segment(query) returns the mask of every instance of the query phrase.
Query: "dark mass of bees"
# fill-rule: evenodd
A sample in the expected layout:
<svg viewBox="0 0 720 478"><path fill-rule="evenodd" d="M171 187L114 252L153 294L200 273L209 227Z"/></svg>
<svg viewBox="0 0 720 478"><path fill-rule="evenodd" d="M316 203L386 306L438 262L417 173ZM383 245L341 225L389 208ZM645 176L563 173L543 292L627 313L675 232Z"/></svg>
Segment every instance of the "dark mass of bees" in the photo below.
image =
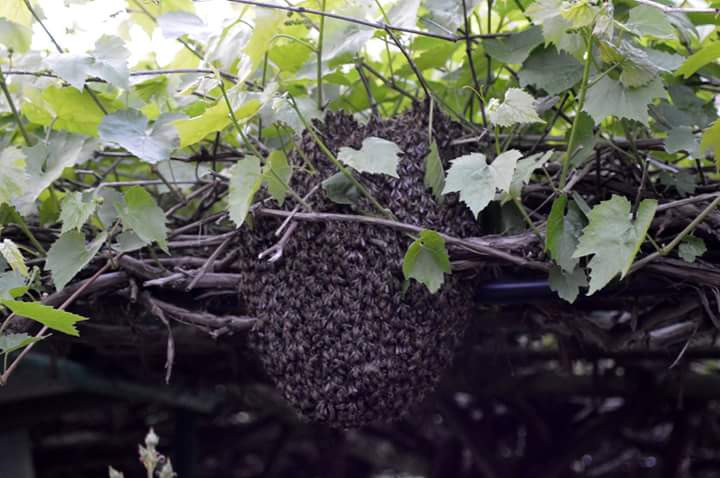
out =
<svg viewBox="0 0 720 478"><path fill-rule="evenodd" d="M251 333L250 342L270 378L303 418L337 427L352 427L398 419L420 402L436 385L443 371L449 366L472 312L470 281L459 276L448 276L442 289L434 295L415 280L405 289L401 263L412 237L388 228L347 222L300 223L284 249L283 258L272 264L258 260L256 255L278 239L271 236L279 220L257 216L253 229L243 235L241 267L247 271L242 286L249 313L263 320ZM404 152L398 168L399 179L381 175L359 175L377 199L404 222L460 236L479 235L479 227L467 208L450 196L439 205L423 184L424 158L429 151L426 112L417 109L388 121L373 120L362 126L346 114L329 114L317 127L325 143L336 153L341 146L360 148L363 138L375 136L395 142ZM320 172L312 175L296 171L291 185L301 196L337 171L306 132L299 147ZM352 213L372 212L372 207L362 199L354 206L333 204L321 189L309 199L314 211ZM435 138L447 154L449 138L460 135L451 121L436 121ZM299 165L304 161L299 156L293 160Z"/></svg>

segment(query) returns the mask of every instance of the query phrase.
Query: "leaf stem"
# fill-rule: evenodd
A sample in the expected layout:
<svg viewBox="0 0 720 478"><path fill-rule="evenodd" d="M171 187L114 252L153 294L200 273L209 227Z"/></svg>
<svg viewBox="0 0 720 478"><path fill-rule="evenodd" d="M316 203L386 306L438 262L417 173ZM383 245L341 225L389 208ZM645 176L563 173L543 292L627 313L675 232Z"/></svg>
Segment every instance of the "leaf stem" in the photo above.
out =
<svg viewBox="0 0 720 478"><path fill-rule="evenodd" d="M585 54L584 63L583 75L580 87L579 97L577 102L576 113L574 118L570 134L567 151L563 159L559 188L562 189L566 182L571 160L577 140L578 130L578 126L583 108L588 87L592 57L593 40L595 40L590 29L587 40L587 49Z"/></svg>
<svg viewBox="0 0 720 478"><path fill-rule="evenodd" d="M320 19L319 30L318 45L316 50L317 56L317 91L318 109L322 110L323 106L322 83L322 60L324 36L325 15L321 15ZM326 0L322 0L321 6L321 10L324 14L326 7Z"/></svg>
<svg viewBox="0 0 720 478"><path fill-rule="evenodd" d="M10 108L16 123L25 141L28 146L32 146L33 144L32 140L24 126L22 120L16 107L14 103L6 82L5 78L1 69L0 70L0 86L5 96Z"/></svg>

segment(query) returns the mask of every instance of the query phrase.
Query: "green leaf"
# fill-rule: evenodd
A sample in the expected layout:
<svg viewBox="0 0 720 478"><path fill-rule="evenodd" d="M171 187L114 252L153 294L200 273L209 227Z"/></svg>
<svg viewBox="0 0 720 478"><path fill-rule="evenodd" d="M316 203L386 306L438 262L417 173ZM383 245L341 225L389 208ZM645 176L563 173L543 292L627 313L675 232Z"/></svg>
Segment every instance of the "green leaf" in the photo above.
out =
<svg viewBox="0 0 720 478"><path fill-rule="evenodd" d="M704 66L720 57L720 43L712 43L712 44L705 46L690 56L676 72L676 76L682 76L687 79Z"/></svg>
<svg viewBox="0 0 720 478"><path fill-rule="evenodd" d="M193 13L185 11L172 11L157 17L157 23L162 33L165 38L176 39L186 35L190 38L202 43L206 42L210 32L208 27L200 17Z"/></svg>
<svg viewBox="0 0 720 478"><path fill-rule="evenodd" d="M67 283L93 259L107 239L107 233L100 233L93 241L86 245L84 235L80 232L76 230L72 230L61 235L53 244L48 252L46 260L46 269L50 271L52 276L53 282L58 291L63 289Z"/></svg>
<svg viewBox="0 0 720 478"><path fill-rule="evenodd" d="M716 166L720 169L720 120L717 120L703 132L702 139L700 145L700 151L703 155L706 151L711 150L715 157Z"/></svg>
<svg viewBox="0 0 720 478"><path fill-rule="evenodd" d="M406 280L414 279L422 283L428 288L431 293L438 292L444 281L444 273L450 273L450 262L443 237L436 232L429 230L422 230L419 236L409 247L405 255L403 262L403 274Z"/></svg>
<svg viewBox="0 0 720 478"><path fill-rule="evenodd" d="M594 123L592 118L585 112L581 110L576 127L576 148L572 154L571 159L571 164L576 167L581 166L594 155L595 150L595 146L598 140L596 132L594 130ZM569 141L570 130L568 130L567 135Z"/></svg>
<svg viewBox="0 0 720 478"><path fill-rule="evenodd" d="M613 116L635 120L647 126L649 118L647 105L656 98L665 96L666 93L661 79L656 77L646 86L635 88L627 88L618 81L614 80L608 76L604 76L588 89L586 101L583 110L590 114L597 125L608 116Z"/></svg>
<svg viewBox="0 0 720 478"><path fill-rule="evenodd" d="M487 54L493 58L507 64L521 64L527 59L533 49L544 42L541 27L531 27L523 31L511 34L505 37L484 40L483 45Z"/></svg>
<svg viewBox="0 0 720 478"><path fill-rule="evenodd" d="M153 196L140 186L133 186L124 193L123 202L115 204L117 212L125 228L133 231L139 237L147 243L156 242L161 249L168 254L166 219L164 211L158 206Z"/></svg>
<svg viewBox="0 0 720 478"><path fill-rule="evenodd" d="M556 266L551 266L549 273L549 283L551 290L557 292L558 296L569 303L573 303L576 299L579 293L580 287L585 287L588 285L586 276L584 270L580 268L576 268L568 272Z"/></svg>
<svg viewBox="0 0 720 478"><path fill-rule="evenodd" d="M19 24L25 27L31 28L32 23L32 15L25 3L24 0L3 0L0 4L0 18L3 17L8 20Z"/></svg>
<svg viewBox="0 0 720 478"><path fill-rule="evenodd" d="M234 221L237 227L241 226L245 220L256 193L259 189L262 183L262 173L259 158L252 156L248 156L243 159L238 161L229 171L230 179L228 205L228 210L230 214L230 218Z"/></svg>
<svg viewBox="0 0 720 478"><path fill-rule="evenodd" d="M61 205L60 221L62 222L61 234L74 229L79 231L95 211L97 205L91 194L84 195L81 191L75 191L69 193L64 196Z"/></svg>
<svg viewBox="0 0 720 478"><path fill-rule="evenodd" d="M572 56L563 52L559 52L553 47L536 50L525 62L518 74L521 86L533 85L544 90L549 94L554 95L563 92L572 87L582 79L583 65Z"/></svg>
<svg viewBox="0 0 720 478"><path fill-rule="evenodd" d="M521 196L523 185L528 183L535 170L544 166L550 159L555 151L550 150L544 153L537 153L525 158L518 160L509 189L509 196L516 198L520 198Z"/></svg>
<svg viewBox="0 0 720 478"><path fill-rule="evenodd" d="M572 272L578 263L578 259L572 256L577 247L581 232L586 223L584 216L580 209L574 203L570 203L566 213L567 196L561 196L555 199L547 222L546 237L546 247L556 264L565 272Z"/></svg>
<svg viewBox="0 0 720 478"><path fill-rule="evenodd" d="M169 121L157 121L152 128L148 127L148 119L139 111L131 109L117 111L104 117L98 129L100 138L104 141L116 144L124 148L130 153L151 164L155 164L161 161L168 160L173 150L179 146L179 138L174 126Z"/></svg>
<svg viewBox="0 0 720 478"><path fill-rule="evenodd" d="M14 204L14 200L23 194L27 179L25 169L25 154L19 149L13 146L9 146L0 151L0 170L3 172L0 175L0 205L5 204Z"/></svg>
<svg viewBox="0 0 720 478"><path fill-rule="evenodd" d="M691 173L686 170L682 170L678 173L666 171L660 171L659 178L660 183L666 186L675 188L681 196L687 196L695 193L697 186L697 179L694 173Z"/></svg>
<svg viewBox="0 0 720 478"><path fill-rule="evenodd" d="M337 156L338 160L360 172L364 172L374 174L385 174L393 177L398 178L397 169L399 161L399 154L402 152L396 144L390 141L376 137L370 137L364 138L360 151L349 147L341 147Z"/></svg>
<svg viewBox="0 0 720 478"><path fill-rule="evenodd" d="M4 18L0 18L0 44L4 45L9 49L19 53L26 53L30 48L32 37L32 31L30 28Z"/></svg>
<svg viewBox="0 0 720 478"><path fill-rule="evenodd" d="M362 197L362 195L353 182L341 172L339 172L322 181L322 186L328 198L336 204L345 204L349 205L354 204Z"/></svg>
<svg viewBox="0 0 720 478"><path fill-rule="evenodd" d="M461 200L466 203L476 217L493 199L497 190L501 192L509 190L517 161L522 155L518 150L508 150L496 158L492 164L488 165L485 156L480 153L473 153L454 159L448 172L443 193L459 192Z"/></svg>
<svg viewBox="0 0 720 478"><path fill-rule="evenodd" d="M61 132L52 132L46 142L39 142L32 147L23 149L26 155L26 169L27 177L24 187L23 194L15 198L14 203L18 210L25 215L33 210L34 203L41 193L61 177L66 168L70 168L86 161L92 157L94 150L97 146L97 141L82 136Z"/></svg>
<svg viewBox="0 0 720 478"><path fill-rule="evenodd" d="M129 72L127 62L130 54L121 38L114 36L104 35L97 41L95 50L89 54L67 53L54 53L48 56L45 61L52 71L79 91L83 90L87 77L98 77L115 86L125 89L129 89Z"/></svg>
<svg viewBox="0 0 720 478"><path fill-rule="evenodd" d="M700 158L700 143L698 138L694 135L692 127L683 125L680 125L673 128L669 131L664 143L665 150L670 153L675 153L681 151L686 151L694 158Z"/></svg>
<svg viewBox="0 0 720 478"><path fill-rule="evenodd" d="M506 91L504 100L501 104L496 98L491 99L487 108L489 119L493 124L500 126L511 126L515 124L523 124L539 122L544 123L535 110L535 100L532 96L520 89L516 88L510 88Z"/></svg>
<svg viewBox="0 0 720 478"><path fill-rule="evenodd" d="M268 186L268 190L273 198L282 206L285 198L288 193L290 181L293 173L292 168L285 153L279 150L275 150L267 157L263 175L264 179Z"/></svg>
<svg viewBox="0 0 720 478"><path fill-rule="evenodd" d="M578 1L567 2L563 2L560 13L564 19L568 21L573 29L589 26L594 22L598 14L598 8L590 4L589 0L576 0Z"/></svg>
<svg viewBox="0 0 720 478"><path fill-rule="evenodd" d="M11 268L14 271L26 278L30 275L22 253L15 243L11 240L6 238L0 245L0 254L5 260Z"/></svg>
<svg viewBox="0 0 720 478"><path fill-rule="evenodd" d="M91 136L97 136L97 129L104 116L104 114L87 91L79 91L73 87L65 87L49 86L40 92L30 89L26 91L27 97L21 108L22 112L30 121L45 126L50 126L54 129ZM111 112L120 108L122 104L118 100L109 101L96 93L97 97L107 111Z"/></svg>
<svg viewBox="0 0 720 478"><path fill-rule="evenodd" d="M641 201L634 221L631 216L631 204L627 199L621 196L613 195L611 199L600 203L593 208L589 215L589 223L584 229L573 257L577 258L589 255L594 255L588 264L591 270L588 296L601 289L619 274L623 277L627 274L641 245L644 241L648 229L654 216L658 201L648 199Z"/></svg>
<svg viewBox="0 0 720 478"><path fill-rule="evenodd" d="M0 299L12 299L23 295L28 289L22 276L15 271L6 271L0 273Z"/></svg>
<svg viewBox="0 0 720 478"><path fill-rule="evenodd" d="M693 236L687 236L681 243L678 248L678 256L689 263L695 262L696 258L703 255L708 250L703 239Z"/></svg>
<svg viewBox="0 0 720 478"><path fill-rule="evenodd" d="M463 7L463 3L455 0L425 0L423 3L429 14L428 19L425 23L434 30L438 30L444 34L453 33L464 23L465 16ZM466 0L465 5L468 16L472 11L480 2L480 0ZM435 27L436 24L440 28Z"/></svg>
<svg viewBox="0 0 720 478"><path fill-rule="evenodd" d="M442 162L439 153L436 141L433 139L430 145L430 151L426 156L424 160L425 165L424 178L424 186L431 189L436 200L440 202L445 184L445 174Z"/></svg>
<svg viewBox="0 0 720 478"><path fill-rule="evenodd" d="M675 38L675 31L668 19L666 14L659 9L645 5L640 5L631 9L629 13L629 18L625 25L630 30L641 36L650 36L658 38L671 40Z"/></svg>
<svg viewBox="0 0 720 478"><path fill-rule="evenodd" d="M74 325L78 322L90 319L76 314L61 310L36 302L25 302L10 300L2 300L0 303L19 316L34 320L53 330L72 336L79 336L79 332Z"/></svg>
<svg viewBox="0 0 720 478"><path fill-rule="evenodd" d="M220 99L215 105L207 109L201 115L188 119L183 119L173 122L176 128L180 139L180 147L185 147L196 143L200 141L208 135L223 130L232 123L229 109L224 99ZM246 120L256 113L260 108L262 104L258 98L247 96L249 95L235 94L236 101L232 101L231 89L228 94L235 110L235 116L238 121L242 121Z"/></svg>
<svg viewBox="0 0 720 478"><path fill-rule="evenodd" d="M24 348L32 343L34 343L44 339L46 337L33 337L25 333L15 333L11 334L0 335L0 353L5 354L9 354L20 349Z"/></svg>

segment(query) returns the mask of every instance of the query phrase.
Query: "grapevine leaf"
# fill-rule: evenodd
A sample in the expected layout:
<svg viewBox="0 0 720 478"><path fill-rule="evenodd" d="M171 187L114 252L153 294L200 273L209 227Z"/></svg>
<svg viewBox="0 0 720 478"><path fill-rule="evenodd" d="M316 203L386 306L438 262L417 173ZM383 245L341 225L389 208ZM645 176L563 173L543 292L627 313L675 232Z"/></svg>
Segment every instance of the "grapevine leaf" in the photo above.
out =
<svg viewBox="0 0 720 478"><path fill-rule="evenodd" d="M560 12L561 16L570 23L571 28L576 29L583 27L590 26L595 20L598 14L598 8L590 4L589 0L580 0L572 2L563 2Z"/></svg>
<svg viewBox="0 0 720 478"><path fill-rule="evenodd" d="M553 203L550 214L548 218L546 234L546 247L556 264L564 271L568 273L572 272L578 263L578 259L572 256L577 247L579 238L582 230L586 223L583 214L578 207L574 203L570 203L566 209L567 201L567 196L559 196Z"/></svg>
<svg viewBox="0 0 720 478"><path fill-rule="evenodd" d="M264 169L263 177L268 186L268 190L273 198L282 206L285 198L288 193L289 186L293 171L292 166L289 162L287 157L283 151L275 150L267 157Z"/></svg>
<svg viewBox="0 0 720 478"><path fill-rule="evenodd" d="M174 11L163 14L157 18L158 25L162 33L165 38L176 39L186 35L190 38L200 42L206 42L210 33L207 26L202 19L193 13L185 11Z"/></svg>
<svg viewBox="0 0 720 478"><path fill-rule="evenodd" d="M701 256L708 250L703 239L693 236L687 236L681 243L678 248L678 256L689 263L693 263L697 257Z"/></svg>
<svg viewBox="0 0 720 478"><path fill-rule="evenodd" d="M358 199L362 196L360 192L350 179L345 176L342 172L338 172L322 182L322 186L328 198L336 204L345 204L350 205L356 203Z"/></svg>
<svg viewBox="0 0 720 478"><path fill-rule="evenodd" d="M560 93L572 87L582 79L583 65L572 56L563 52L559 52L553 47L536 50L525 62L522 69L518 73L521 86L533 85L544 90L551 95Z"/></svg>
<svg viewBox="0 0 720 478"><path fill-rule="evenodd" d="M513 33L508 36L496 39L489 39L484 41L483 45L487 54L493 58L507 64L519 64L524 62L528 57L533 49L544 42L541 27L532 27L520 32Z"/></svg>
<svg viewBox="0 0 720 478"><path fill-rule="evenodd" d="M4 0L0 5L0 18L4 17L8 20L16 23L25 27L30 28L32 24L32 15L25 3L24 0Z"/></svg>
<svg viewBox="0 0 720 478"><path fill-rule="evenodd" d="M46 262L46 269L51 272L53 283L58 291L63 289L68 282L93 259L107 239L107 234L103 232L87 245L84 236L80 231L72 230L61 235L53 244L49 250Z"/></svg>
<svg viewBox="0 0 720 478"><path fill-rule="evenodd" d="M11 240L6 238L0 245L0 254L5 260L14 272L15 272L26 278L30 275L22 253L15 243Z"/></svg>
<svg viewBox="0 0 720 478"><path fill-rule="evenodd" d="M597 125L608 116L613 116L635 120L647 126L649 117L647 105L651 103L655 98L665 96L665 91L662 80L656 77L645 86L634 88L627 88L618 81L614 80L608 76L604 76L588 89L586 101L583 110L590 114Z"/></svg>
<svg viewBox="0 0 720 478"><path fill-rule="evenodd" d="M0 353L5 354L9 354L25 347L33 343L43 340L46 336L40 337L33 337L25 333L13 333L9 334L0 335Z"/></svg>
<svg viewBox="0 0 720 478"><path fill-rule="evenodd" d="M165 213L157 204L153 196L140 186L133 186L124 193L123 201L115 204L117 212L125 228L133 231L140 238L147 243L156 242L164 252L169 253L167 241L167 229L165 224L166 220Z"/></svg>
<svg viewBox="0 0 720 478"><path fill-rule="evenodd" d="M522 159L518 160L509 189L509 196L520 199L523 185L528 183L534 171L539 168L543 167L552 156L554 152L552 149L544 153L538 153Z"/></svg>
<svg viewBox="0 0 720 478"><path fill-rule="evenodd" d="M588 264L591 270L588 296L601 289L620 273L621 278L627 274L640 247L644 241L647 231L654 216L658 201L648 199L641 201L634 221L631 216L631 204L625 197L613 195L611 199L600 203L593 208L589 215L589 223L584 229L573 257L577 258L589 255L594 255Z"/></svg>
<svg viewBox="0 0 720 478"><path fill-rule="evenodd" d="M425 158L424 186L432 190L433 194L437 201L440 201L443 193L443 189L445 185L445 175L443 165L439 153L436 141L433 139L430 146L430 151Z"/></svg>
<svg viewBox="0 0 720 478"><path fill-rule="evenodd" d="M582 268L575 268L570 273L557 266L551 266L549 273L549 283L551 290L557 292L558 296L569 303L573 303L579 294L580 288L588 285L585 273Z"/></svg>
<svg viewBox="0 0 720 478"><path fill-rule="evenodd" d="M515 124L523 124L539 122L544 122L538 115L535 109L535 99L523 90L516 88L509 88L506 92L504 101L501 104L495 97L490 101L487 109L490 121L494 124L500 126L511 126Z"/></svg>
<svg viewBox="0 0 720 478"><path fill-rule="evenodd" d="M698 51L687 58L680 68L676 71L676 75L680 76L681 74L684 78L688 78L704 66L720 57L720 43L713 43L702 48Z"/></svg>
<svg viewBox="0 0 720 478"><path fill-rule="evenodd" d="M527 7L526 13L537 24L541 24L546 44L551 43L555 45L559 51L564 51L574 56L578 56L579 52L583 49L584 42L579 33L567 33L572 25L561 15L561 11L563 4L563 0L537 0Z"/></svg>
<svg viewBox="0 0 720 478"><path fill-rule="evenodd" d="M214 105L201 114L193 118L178 120L174 122L176 128L180 139L180 146L183 147L194 144L200 141L208 135L215 132L221 131L231 124L231 120L230 111L225 101L221 99ZM238 121L243 121L255 114L261 107L260 99L241 94L236 96L236 101L230 101L233 104L235 116ZM228 92L229 97L232 92Z"/></svg>
<svg viewBox="0 0 720 478"><path fill-rule="evenodd" d="M670 40L675 38L675 31L668 19L666 14L657 8L645 5L640 5L630 9L628 21L624 24L630 30L641 36L650 36L662 39L666 39Z"/></svg>
<svg viewBox="0 0 720 478"><path fill-rule="evenodd" d="M450 262L443 237L434 231L428 230L422 230L419 236L409 247L404 257L403 264L403 274L406 280L414 279L424 284L431 293L438 292L444 281L444 274L450 273Z"/></svg>
<svg viewBox="0 0 720 478"><path fill-rule="evenodd" d="M3 171L0 175L0 205L5 204L13 204L15 199L23 193L27 179L25 168L25 156L21 150L13 146L3 148L0 152L0 171Z"/></svg>
<svg viewBox="0 0 720 478"><path fill-rule="evenodd" d="M174 126L170 123L159 121L152 128L148 127L148 120L140 111L130 109L115 112L104 117L98 129L99 135L102 140L111 143L117 144L139 158L151 164L155 164L161 161L168 160L172 151L179 146L179 139Z"/></svg>
<svg viewBox="0 0 720 478"><path fill-rule="evenodd" d="M89 73L90 68L94 62L93 58L86 54L64 53L54 53L47 58L46 62L50 69L62 79L78 90L83 90L86 79Z"/></svg>
<svg viewBox="0 0 720 478"><path fill-rule="evenodd" d="M465 15L463 7L463 3L455 0L425 0L424 5L429 12L428 18L426 20L426 24L435 30L439 30L443 33L454 33L460 25L464 23ZM468 15L480 2L480 0L466 0L465 5Z"/></svg>
<svg viewBox="0 0 720 478"><path fill-rule="evenodd" d="M260 188L262 181L262 173L259 158L252 156L248 156L243 159L238 161L230 170L230 180L228 206L230 217L235 223L237 227L241 226L245 220L256 193Z"/></svg>
<svg viewBox="0 0 720 478"><path fill-rule="evenodd" d="M703 153L711 149L715 157L715 162L720 170L720 120L717 120L703 132L700 148L700 152Z"/></svg>
<svg viewBox="0 0 720 478"><path fill-rule="evenodd" d="M360 150L348 147L341 147L337 156L338 160L360 172L364 172L374 174L386 174L393 177L398 178L397 169L399 161L399 155L402 151L394 142L372 136L364 139Z"/></svg>
<svg viewBox="0 0 720 478"><path fill-rule="evenodd" d="M576 149L572 152L571 159L571 164L577 167L583 164L592 157L597 140L597 135L594 130L594 123L592 118L585 112L581 110L576 127ZM568 130L568 139L570 134Z"/></svg>
<svg viewBox="0 0 720 478"><path fill-rule="evenodd" d="M79 336L79 332L75 326L75 323L89 319L85 317L36 302L26 302L11 300L2 300L0 303L19 316L31 319L42 324L51 329L72 336Z"/></svg>
<svg viewBox="0 0 720 478"><path fill-rule="evenodd" d="M670 153L675 153L681 151L686 151L694 158L701 158L699 139L694 135L692 127L684 125L674 126L669 132L664 142L665 150Z"/></svg>
<svg viewBox="0 0 720 478"><path fill-rule="evenodd" d="M12 21L10 21L5 18L0 18L0 44L4 45L9 49L13 50L19 53L26 53L30 48L32 37L32 31L30 28Z"/></svg>
<svg viewBox="0 0 720 478"><path fill-rule="evenodd" d="M27 291L27 287L21 275L13 270L0 273L0 299L12 299L21 296Z"/></svg>
<svg viewBox="0 0 720 478"><path fill-rule="evenodd" d="M448 172L443 193L459 192L461 200L466 203L476 217L494 198L497 189L499 192L508 191L510 186L517 161L522 155L518 150L508 150L496 158L492 164L488 165L485 156L480 153L473 153L454 159Z"/></svg>
<svg viewBox="0 0 720 478"><path fill-rule="evenodd" d="M74 191L65 195L61 203L61 207L60 220L62 224L61 233L75 229L79 231L95 211L97 204L93 198L88 196L79 191Z"/></svg>

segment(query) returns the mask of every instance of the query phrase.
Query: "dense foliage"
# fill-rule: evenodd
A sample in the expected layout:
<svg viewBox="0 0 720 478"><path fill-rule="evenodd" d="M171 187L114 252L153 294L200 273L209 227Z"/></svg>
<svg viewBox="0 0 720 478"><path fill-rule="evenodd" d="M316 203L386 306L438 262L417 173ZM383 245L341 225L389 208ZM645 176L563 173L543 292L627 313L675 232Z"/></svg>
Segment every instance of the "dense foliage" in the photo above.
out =
<svg viewBox="0 0 720 478"><path fill-rule="evenodd" d="M334 177L317 177L316 186L341 205L366 201L370 208L355 208L355 216L414 234L401 267L405 277L437 292L452 269L448 247L548 276L552 288L568 303L601 290L613 281L660 262L670 278L684 272L678 261L701 262L715 233L700 228L718 204L715 157L720 156L720 124L714 100L720 87L720 40L716 9L671 6L652 1L607 3L556 0L479 2L438 0L360 1L310 0L296 4L244 1L223 2L230 13L219 26L207 24L207 2L130 0L112 16L115 31L105 31L83 50L67 50L45 23L42 0L5 0L0 7L2 113L0 124L0 197L2 229L0 299L7 313L39 321L44 327L34 337L24 332L4 333L0 342L7 378L21 357L11 353L29 349L49 331L77 334L75 323L85 318L62 310L95 285L98 278L140 254L162 271L164 259L186 248L217 247L195 271L167 272L167 283L187 278L189 291L208 273L234 234L245 234L252 215L294 209L298 220L334 220L313 215L312 205L292 188L293 174L315 171L312 161L298 162L298 139L303 131L337 168ZM390 140L368 136L359 148L344 146L332 152L312 122L329 111L344 110L364 121L396 115L422 102L430 118L416 127L428 130L425 183L439 202L457 195L488 232L541 238L532 251L468 240L403 224L364 184L368 175L396 176L403 151ZM152 50L130 63L129 41L139 35L178 43L174 58L162 62ZM466 133L441 146L436 142L432 115L462 124ZM451 145L470 145L468 154L446 157ZM693 215L678 217L676 208L690 205ZM273 251L275 261L282 255L282 244ZM9 315L1 330L13 330ZM80 18L77 27L98 19ZM228 232L212 234L215 225Z"/></svg>

